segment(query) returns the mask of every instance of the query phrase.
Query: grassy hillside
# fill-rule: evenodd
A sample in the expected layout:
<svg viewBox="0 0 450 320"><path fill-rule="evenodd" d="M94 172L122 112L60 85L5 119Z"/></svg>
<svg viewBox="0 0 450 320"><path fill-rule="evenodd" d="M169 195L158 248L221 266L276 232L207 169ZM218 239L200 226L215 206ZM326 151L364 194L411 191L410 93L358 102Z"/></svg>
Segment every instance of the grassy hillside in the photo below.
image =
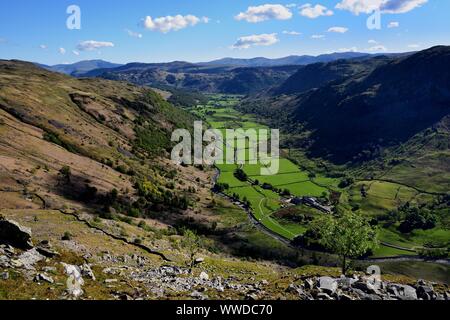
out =
<svg viewBox="0 0 450 320"><path fill-rule="evenodd" d="M0 147L2 159L1 182L3 189L11 189L10 197L21 198L20 193L39 193L47 207L59 208L64 205L84 204L88 208L101 208L112 192L117 200L110 205L128 206L137 200L139 188L144 183L155 190L154 199L147 199L146 206L151 207L157 204L168 205L185 197L185 192L170 191L165 187L175 176L171 172L175 169L161 162L171 147L170 136L173 128L190 128L193 120L190 115L168 103L151 90L123 83L100 80L80 80L41 69L29 63L13 61L0 61L0 132ZM167 174L173 178L166 179ZM13 196L15 190L19 195Z"/></svg>
<svg viewBox="0 0 450 320"><path fill-rule="evenodd" d="M175 166L166 158L171 147L170 134L173 128L189 128L193 120L191 115L169 104L153 91L125 83L96 79L76 79L41 69L29 63L14 61L0 61L0 192L2 199L0 210L6 215L25 223L36 220L31 229L50 234L53 242L59 246L59 241L65 232L77 234L68 223L54 231L46 230L47 214L51 214L57 221L64 212L72 212L74 218L86 219L91 224L116 235L170 254L171 234L180 239L186 228L194 230L205 237L205 251L248 258L276 260L297 265L309 260L297 259L295 251L277 242L254 227L243 210L219 201L211 194L213 169ZM179 255L183 256L183 248L179 248Z"/></svg>

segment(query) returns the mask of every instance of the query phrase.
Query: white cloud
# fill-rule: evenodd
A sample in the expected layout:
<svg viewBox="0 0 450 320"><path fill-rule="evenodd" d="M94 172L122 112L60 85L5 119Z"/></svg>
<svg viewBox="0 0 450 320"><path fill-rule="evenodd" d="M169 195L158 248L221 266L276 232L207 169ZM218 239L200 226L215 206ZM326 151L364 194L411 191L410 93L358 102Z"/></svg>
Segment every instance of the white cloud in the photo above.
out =
<svg viewBox="0 0 450 320"><path fill-rule="evenodd" d="M358 15L361 13L365 13L367 14L372 12L375 10L379 9L381 6L386 0L342 0L341 2L337 4L335 8L337 9L346 10L351 12L356 15Z"/></svg>
<svg viewBox="0 0 450 320"><path fill-rule="evenodd" d="M61 47L62 48L58 48L60 49L58 50L60 54L64 55L66 53L66 49Z"/></svg>
<svg viewBox="0 0 450 320"><path fill-rule="evenodd" d="M298 36L302 34L301 33L296 31L284 31L281 33L288 35Z"/></svg>
<svg viewBox="0 0 450 320"><path fill-rule="evenodd" d="M322 39L326 37L323 35L312 35L311 38L314 39Z"/></svg>
<svg viewBox="0 0 450 320"><path fill-rule="evenodd" d="M387 48L385 46L381 45L378 45L371 47L368 49L366 49L370 52L386 52L387 50Z"/></svg>
<svg viewBox="0 0 450 320"><path fill-rule="evenodd" d="M331 16L335 13L331 10L327 9L327 7L317 4L314 6L310 4L306 4L302 6L301 7L300 14L303 16L313 19L314 19L321 16Z"/></svg>
<svg viewBox="0 0 450 320"><path fill-rule="evenodd" d="M248 36L240 37L237 41L232 47L234 49L247 49L253 46L270 46L275 44L279 41L276 33L271 33L273 34L268 34L252 35Z"/></svg>
<svg viewBox="0 0 450 320"><path fill-rule="evenodd" d="M416 49L421 47L421 45L419 44L410 44L409 43L408 48Z"/></svg>
<svg viewBox="0 0 450 320"><path fill-rule="evenodd" d="M43 49L47 49L48 47L48 46L44 44L40 44L42 45L39 45L39 48Z"/></svg>
<svg viewBox="0 0 450 320"><path fill-rule="evenodd" d="M88 41L84 41L78 44L77 49L77 50L82 51L92 51L97 50L101 48L114 47L114 44L111 42L104 42L98 41L90 40Z"/></svg>
<svg viewBox="0 0 450 320"><path fill-rule="evenodd" d="M367 43L372 44L378 44L378 41L372 39L367 41L369 42Z"/></svg>
<svg viewBox="0 0 450 320"><path fill-rule="evenodd" d="M351 47L349 48L342 48L338 49L338 52L356 52L358 51L357 47Z"/></svg>
<svg viewBox="0 0 450 320"><path fill-rule="evenodd" d="M74 55L79 56L80 54L78 51L74 50L72 52Z"/></svg>
<svg viewBox="0 0 450 320"><path fill-rule="evenodd" d="M384 2L381 8L382 12L386 13L390 13L394 14L403 13L409 12L417 7L419 7L428 2L428 0L389 0Z"/></svg>
<svg viewBox="0 0 450 320"><path fill-rule="evenodd" d="M133 30L126 29L125 31L127 32L130 37L141 38L144 36L140 33L132 31Z"/></svg>
<svg viewBox="0 0 450 320"><path fill-rule="evenodd" d="M375 10L379 10L383 13L389 13L394 14L405 13L410 11L428 2L428 0L341 0L336 6L337 9L346 10L351 12L356 15L363 13L367 14L371 13Z"/></svg>
<svg viewBox="0 0 450 320"><path fill-rule="evenodd" d="M387 27L390 28L398 28L400 26L399 22L390 22Z"/></svg>
<svg viewBox="0 0 450 320"><path fill-rule="evenodd" d="M158 31L163 33L167 33L171 31L176 31L192 26L194 26L201 22L204 23L208 23L210 18L206 17L199 18L193 15L188 15L184 16L180 15L170 16L161 17L153 19L151 16L147 16L143 21L144 28L154 31Z"/></svg>
<svg viewBox="0 0 450 320"><path fill-rule="evenodd" d="M234 18L239 21L244 20L251 23L256 23L272 19L281 20L286 20L291 19L293 15L291 11L285 6L278 4L266 4L259 6L252 6L248 7L247 11L240 13Z"/></svg>
<svg viewBox="0 0 450 320"><path fill-rule="evenodd" d="M294 8L298 6L296 3L293 3L285 5L287 8Z"/></svg>
<svg viewBox="0 0 450 320"><path fill-rule="evenodd" d="M349 29L345 27L332 27L328 29L328 32L339 33L346 33Z"/></svg>

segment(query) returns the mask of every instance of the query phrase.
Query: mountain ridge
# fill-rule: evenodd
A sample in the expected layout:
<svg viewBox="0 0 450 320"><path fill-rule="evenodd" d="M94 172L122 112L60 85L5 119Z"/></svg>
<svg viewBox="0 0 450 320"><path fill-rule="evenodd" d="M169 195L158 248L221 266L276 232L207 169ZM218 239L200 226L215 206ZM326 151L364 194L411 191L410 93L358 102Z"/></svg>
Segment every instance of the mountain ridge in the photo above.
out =
<svg viewBox="0 0 450 320"><path fill-rule="evenodd" d="M269 93L270 105L258 111L279 116L277 112L283 112L301 128L310 131L311 135L297 141L306 143L312 157L323 157L333 159L339 163L372 157L378 153L380 147L384 148L403 143L424 130L439 126L443 130L448 127L450 96L450 73L441 66L450 64L450 46L438 46L411 55L395 58L372 58L372 66L367 62L351 61L312 65L302 68L279 88ZM364 66L360 72L350 72L347 76L337 77L335 73L329 71L338 66L348 68ZM258 99L267 99L267 95L260 97L250 98L241 107L248 111L257 112ZM324 76L320 77L321 69L325 70ZM310 78L315 74L319 79Z"/></svg>
<svg viewBox="0 0 450 320"><path fill-rule="evenodd" d="M110 62L98 59L93 60L84 60L80 61L70 64L64 64L50 65L52 66L36 63L35 64L47 70L61 73L77 77L78 76L84 73L91 71L95 69L104 68L102 69L115 68L121 66L121 64L112 63Z"/></svg>

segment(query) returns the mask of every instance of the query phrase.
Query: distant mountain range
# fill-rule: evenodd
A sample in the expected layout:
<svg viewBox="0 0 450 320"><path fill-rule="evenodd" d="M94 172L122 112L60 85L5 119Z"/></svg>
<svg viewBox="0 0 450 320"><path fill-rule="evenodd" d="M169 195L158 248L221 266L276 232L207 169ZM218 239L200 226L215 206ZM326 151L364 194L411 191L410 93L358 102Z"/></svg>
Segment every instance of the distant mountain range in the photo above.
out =
<svg viewBox="0 0 450 320"><path fill-rule="evenodd" d="M122 65L100 60L87 60L71 64L60 64L52 66L37 64L39 66L47 70L61 73L77 77L83 74L96 69L100 69L115 68Z"/></svg>
<svg viewBox="0 0 450 320"><path fill-rule="evenodd" d="M316 56L306 55L294 55L281 58L269 59L270 58L258 57L249 59L227 58L220 59L207 62L195 63L180 61L176 61L165 63L142 63L136 62L125 64L117 64L102 60L89 60L81 61L71 64L60 64L52 66L36 63L40 67L44 68L48 70L78 77L87 76L87 77L98 76L115 68L114 72L120 72L133 70L154 69L158 69L175 72L185 71L190 73L205 70L220 72L225 68L227 69L239 67L253 68L258 67L273 67L293 65L307 65L321 62L325 63L343 59L350 59L367 58L375 55L367 54L369 53L351 52L324 54Z"/></svg>
<svg viewBox="0 0 450 320"><path fill-rule="evenodd" d="M322 62L329 62L341 59L349 59L367 57L371 55L367 53L351 52L344 52L342 53L336 53L317 55L319 56L303 55L300 56L294 55L281 58L272 59L261 57L247 59L225 58L208 62L200 63L204 65L215 66L225 66L248 67L267 67L291 65L304 65Z"/></svg>
<svg viewBox="0 0 450 320"><path fill-rule="evenodd" d="M155 87L170 87L208 93L249 94L275 86L281 83L287 79L298 70L299 66L253 67L243 67L206 65L194 64L183 62L171 62L173 63L150 64L136 63L132 63L115 68L101 69L95 69L81 75L84 77L94 77L112 80L128 81L134 84Z"/></svg>
<svg viewBox="0 0 450 320"><path fill-rule="evenodd" d="M342 60L364 60L377 56L372 54L353 52L344 52L311 56L307 55L297 56L292 56L276 59L270 59L261 57L250 59L242 59L228 58L200 63L192 63L181 61L177 61L165 63L141 63L137 62L121 65L100 60L82 61L72 64L68 64L51 66L39 65L45 69L66 74L77 77L95 77L113 80L123 80L139 85L146 85L156 87L171 87L193 91L198 91L214 93L219 92L233 94L250 94L276 86L288 79L302 66L318 63L325 63Z"/></svg>

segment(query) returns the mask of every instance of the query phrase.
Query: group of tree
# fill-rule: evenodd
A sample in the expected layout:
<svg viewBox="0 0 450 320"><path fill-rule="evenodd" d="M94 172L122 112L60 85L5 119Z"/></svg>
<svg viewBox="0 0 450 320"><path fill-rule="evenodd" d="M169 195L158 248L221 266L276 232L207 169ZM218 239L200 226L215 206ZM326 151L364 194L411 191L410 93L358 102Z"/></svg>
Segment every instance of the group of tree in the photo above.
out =
<svg viewBox="0 0 450 320"><path fill-rule="evenodd" d="M237 179L244 182L248 180L248 176L244 171L243 169L239 168L235 170L234 175Z"/></svg>
<svg viewBox="0 0 450 320"><path fill-rule="evenodd" d="M425 230L432 229L436 226L437 222L437 218L435 214L434 214L429 210L425 208L409 207L405 207L401 210L404 216L404 219L399 226L399 231L403 233L409 233L414 230L419 229Z"/></svg>
<svg viewBox="0 0 450 320"><path fill-rule="evenodd" d="M427 207L423 206L419 207L417 206L413 206L407 203L397 208L399 209L391 211L384 215L379 217L377 220L387 226L396 225L399 231L403 233L409 233L415 230L427 230L435 228L438 222L438 217L436 213L431 209Z"/></svg>
<svg viewBox="0 0 450 320"><path fill-rule="evenodd" d="M338 186L338 187L344 189L342 188L346 188L350 186L354 183L354 179L350 177L344 177L340 182Z"/></svg>
<svg viewBox="0 0 450 320"><path fill-rule="evenodd" d="M228 183L216 183L215 188L214 186L214 191L217 192L223 192L227 190L229 190L230 187Z"/></svg>

